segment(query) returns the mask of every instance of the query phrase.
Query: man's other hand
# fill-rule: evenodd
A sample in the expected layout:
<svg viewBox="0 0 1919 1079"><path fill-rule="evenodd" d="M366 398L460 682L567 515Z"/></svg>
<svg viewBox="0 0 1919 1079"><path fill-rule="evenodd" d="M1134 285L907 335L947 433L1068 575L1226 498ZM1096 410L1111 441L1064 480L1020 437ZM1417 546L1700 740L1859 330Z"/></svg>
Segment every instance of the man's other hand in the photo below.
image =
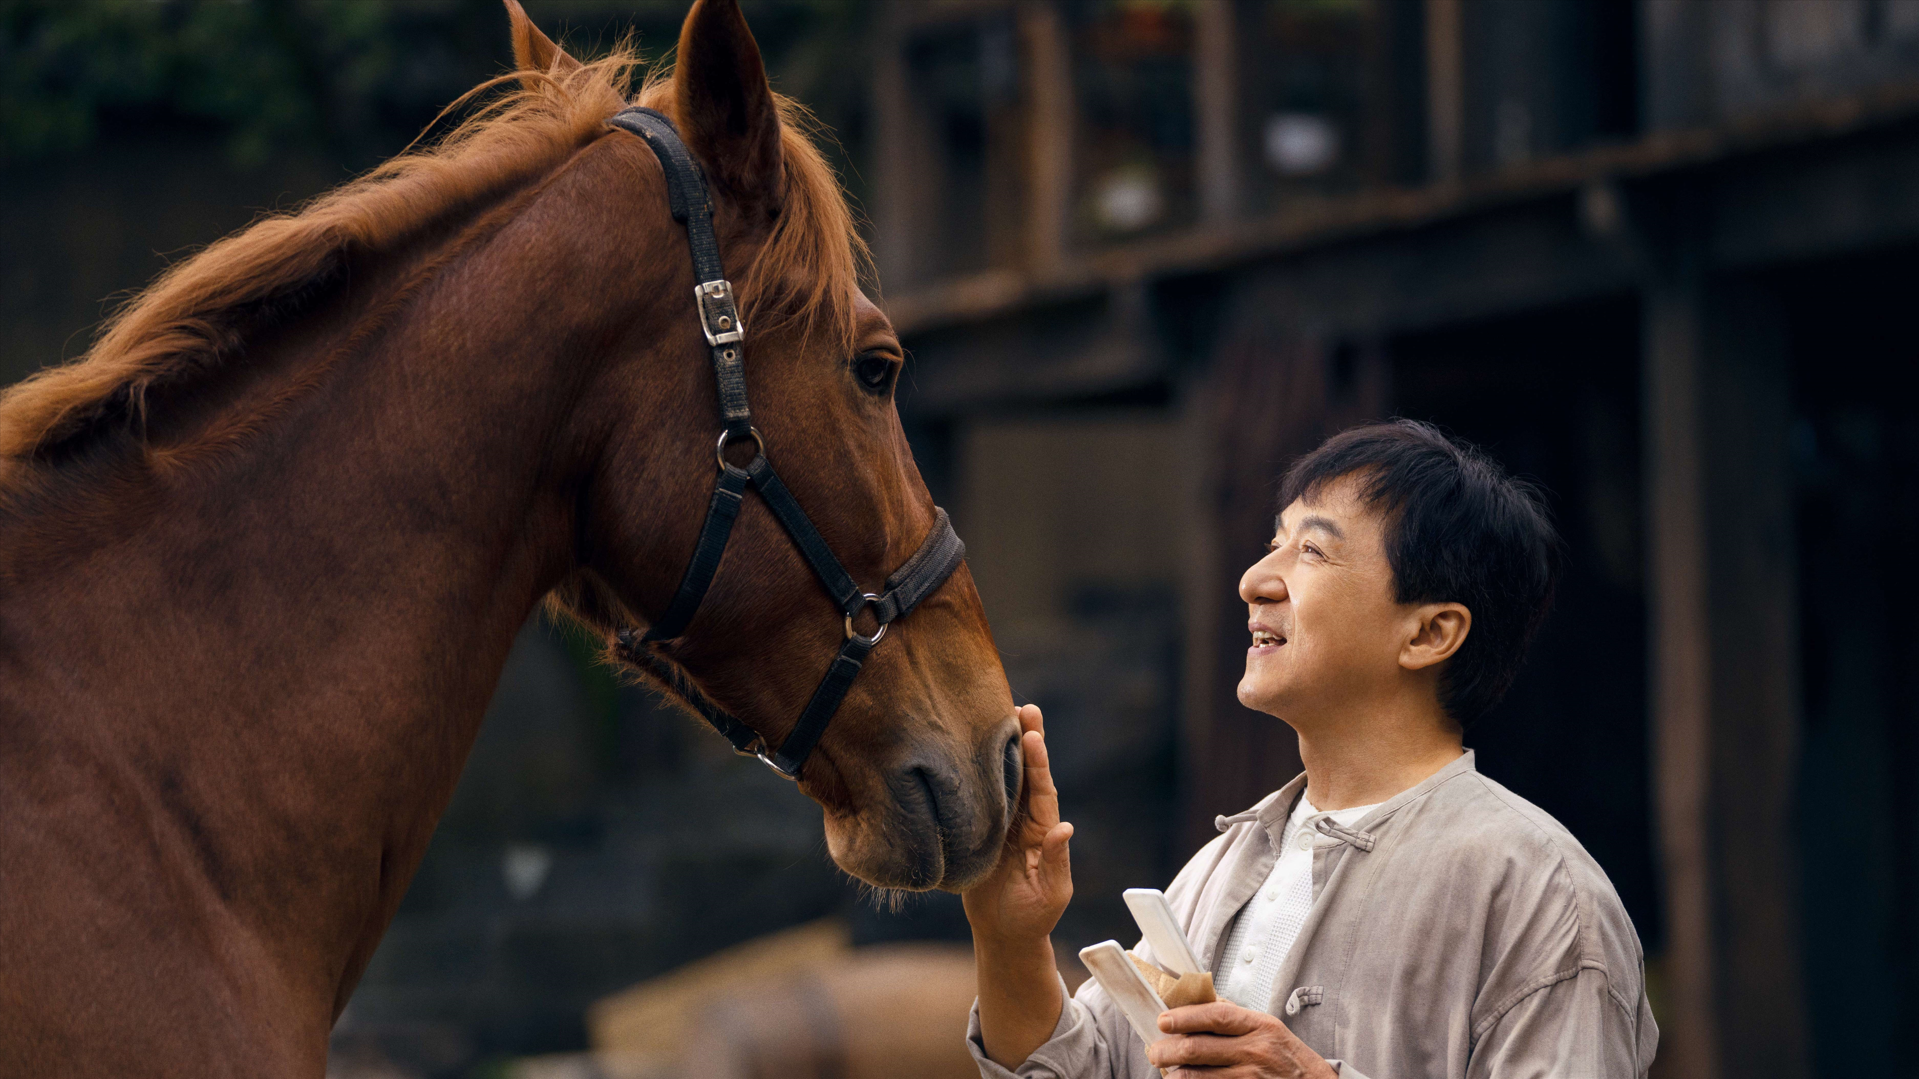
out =
<svg viewBox="0 0 1919 1079"><path fill-rule="evenodd" d="M1148 1060L1172 1077L1219 1077L1223 1079L1334 1079L1338 1074L1332 1066L1300 1041L1278 1018L1225 1001L1174 1008L1160 1015L1158 1027L1169 1035L1147 1047Z"/></svg>

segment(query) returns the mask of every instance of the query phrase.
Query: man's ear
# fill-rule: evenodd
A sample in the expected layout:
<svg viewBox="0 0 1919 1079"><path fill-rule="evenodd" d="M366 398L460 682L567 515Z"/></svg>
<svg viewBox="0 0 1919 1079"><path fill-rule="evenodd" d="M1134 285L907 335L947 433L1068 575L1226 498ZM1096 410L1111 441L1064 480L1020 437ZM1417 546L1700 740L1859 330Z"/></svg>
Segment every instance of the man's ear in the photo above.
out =
<svg viewBox="0 0 1919 1079"><path fill-rule="evenodd" d="M1413 610L1417 621L1410 639L1402 646L1398 662L1406 670L1421 670L1442 662L1454 655L1463 644L1471 629L1471 615L1469 609L1456 602L1421 604Z"/></svg>
<svg viewBox="0 0 1919 1079"><path fill-rule="evenodd" d="M516 68L523 72L544 72L552 76L561 77L581 67L580 62L568 54L534 25L517 0L503 0L509 16ZM540 80L522 75L522 83L530 87Z"/></svg>
<svg viewBox="0 0 1919 1079"><path fill-rule="evenodd" d="M785 177L778 112L758 48L736 0L697 0L684 22L674 69L682 135L707 168L710 181L751 221L771 221L783 207Z"/></svg>

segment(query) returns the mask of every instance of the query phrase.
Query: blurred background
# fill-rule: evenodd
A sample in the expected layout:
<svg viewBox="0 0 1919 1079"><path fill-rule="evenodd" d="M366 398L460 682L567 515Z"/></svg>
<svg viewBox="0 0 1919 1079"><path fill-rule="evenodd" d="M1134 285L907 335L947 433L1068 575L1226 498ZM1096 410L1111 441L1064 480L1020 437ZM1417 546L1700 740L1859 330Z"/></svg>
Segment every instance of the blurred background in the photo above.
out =
<svg viewBox="0 0 1919 1079"><path fill-rule="evenodd" d="M1908 1045L1919 1024L1919 660L1908 625L1919 594L1919 362L1912 264L1919 251L1919 1L1874 0L744 0L776 87L810 105L838 137L831 154L869 223L884 304L913 353L898 403L927 481L964 536L1017 695L1045 706L1074 844L1078 896L1055 938L1061 954L1131 931L1119 890L1164 883L1224 813L1244 808L1297 770L1290 731L1234 701L1244 637L1234 583L1269 534L1275 478L1288 459L1346 424L1395 414L1435 420L1544 486L1568 543L1569 570L1556 611L1508 702L1467 735L1483 770L1558 816L1602 862L1641 933L1663 1039L1656 1074L1694 1079L1919 1074ZM535 620L524 629L451 810L334 1040L335 1077L960 1076L972 969L956 898L936 895L882 910L827 862L815 806L702 728L600 669L569 633ZM81 354L101 314L171 261L272 209L291 207L401 149L449 100L510 63L505 16L493 0L6 0L0 3L0 378ZM685 0L525 0L534 20L584 54L632 27L651 58L671 52Z"/></svg>

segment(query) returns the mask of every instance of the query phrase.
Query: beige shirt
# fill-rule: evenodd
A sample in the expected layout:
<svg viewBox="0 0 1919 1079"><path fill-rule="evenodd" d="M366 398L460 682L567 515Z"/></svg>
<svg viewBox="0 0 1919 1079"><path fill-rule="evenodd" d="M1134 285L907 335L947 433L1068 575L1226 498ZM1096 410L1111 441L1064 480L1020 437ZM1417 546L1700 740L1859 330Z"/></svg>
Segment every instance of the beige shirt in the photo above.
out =
<svg viewBox="0 0 1919 1079"><path fill-rule="evenodd" d="M1606 875L1580 844L1554 818L1476 771L1471 751L1419 785L1390 799L1349 828L1318 818L1311 912L1275 980L1269 1011L1348 1079L1586 1079L1644 1079L1659 1037L1644 991L1643 956L1637 935ZM1306 782L1303 774L1248 811L1216 820L1222 833L1187 864L1166 892L1200 963L1218 971L1223 936L1239 911L1267 877L1291 811ZM976 1004L967 1041L986 1079L1160 1079L1137 1037L1095 981L1089 980L1066 1004L1052 1037L1012 1073L987 1059L981 1046Z"/></svg>

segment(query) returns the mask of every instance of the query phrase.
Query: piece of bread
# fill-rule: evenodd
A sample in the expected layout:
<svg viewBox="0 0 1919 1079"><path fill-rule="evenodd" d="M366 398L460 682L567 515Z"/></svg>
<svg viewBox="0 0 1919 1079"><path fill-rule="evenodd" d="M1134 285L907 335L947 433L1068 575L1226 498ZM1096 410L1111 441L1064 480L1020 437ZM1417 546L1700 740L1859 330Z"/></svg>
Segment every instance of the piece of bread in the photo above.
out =
<svg viewBox="0 0 1919 1079"><path fill-rule="evenodd" d="M1159 995L1169 1009L1195 1004L1209 1003L1218 999L1211 972L1184 975L1176 977L1128 951L1127 956Z"/></svg>

